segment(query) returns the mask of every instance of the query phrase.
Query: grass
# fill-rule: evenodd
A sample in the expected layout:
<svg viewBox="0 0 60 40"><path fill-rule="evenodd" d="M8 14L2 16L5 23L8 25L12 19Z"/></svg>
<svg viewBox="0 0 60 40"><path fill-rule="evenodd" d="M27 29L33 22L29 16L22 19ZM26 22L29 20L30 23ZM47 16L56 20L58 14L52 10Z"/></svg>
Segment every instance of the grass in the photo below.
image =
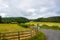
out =
<svg viewBox="0 0 60 40"><path fill-rule="evenodd" d="M45 36L41 31L37 31L35 36L33 36L32 38L24 39L27 40L46 40Z"/></svg>
<svg viewBox="0 0 60 40"><path fill-rule="evenodd" d="M28 24L32 25L35 24L33 25L39 24L39 25L41 28L52 29L60 30L60 23L50 22L28 22L30 23L25 23Z"/></svg>
<svg viewBox="0 0 60 40"><path fill-rule="evenodd" d="M51 26L59 26L60 28L60 23L50 22L30 22L26 24L35 24L44 25L45 24Z"/></svg>
<svg viewBox="0 0 60 40"><path fill-rule="evenodd" d="M21 30L30 30L27 28L23 28L25 27L20 26L17 24L0 24L0 32L15 32ZM36 32L36 35L34 37L26 39L27 40L45 40L45 35L41 32Z"/></svg>
<svg viewBox="0 0 60 40"><path fill-rule="evenodd" d="M28 30L28 28L23 28L25 27L20 26L17 24L0 24L0 32L14 32L22 30Z"/></svg>
<svg viewBox="0 0 60 40"><path fill-rule="evenodd" d="M48 29L60 30L60 27L56 26L53 26L43 25L39 27L43 28Z"/></svg>

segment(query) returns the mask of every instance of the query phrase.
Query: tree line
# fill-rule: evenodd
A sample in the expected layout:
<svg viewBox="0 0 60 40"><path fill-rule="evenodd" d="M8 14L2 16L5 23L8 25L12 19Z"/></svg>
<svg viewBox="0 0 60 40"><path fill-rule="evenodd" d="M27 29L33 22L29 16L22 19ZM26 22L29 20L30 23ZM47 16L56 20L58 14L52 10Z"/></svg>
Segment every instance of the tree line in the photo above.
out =
<svg viewBox="0 0 60 40"><path fill-rule="evenodd" d="M54 16L54 17L42 18L35 19L32 21L41 22L60 22L60 16Z"/></svg>
<svg viewBox="0 0 60 40"><path fill-rule="evenodd" d="M27 18L23 17L6 17L2 18L0 15L0 23L24 23L29 21Z"/></svg>
<svg viewBox="0 0 60 40"><path fill-rule="evenodd" d="M28 19L24 17L6 17L2 18L0 15L0 23L24 23L32 21L37 22L60 22L60 16L57 16L45 18L39 18L31 20Z"/></svg>

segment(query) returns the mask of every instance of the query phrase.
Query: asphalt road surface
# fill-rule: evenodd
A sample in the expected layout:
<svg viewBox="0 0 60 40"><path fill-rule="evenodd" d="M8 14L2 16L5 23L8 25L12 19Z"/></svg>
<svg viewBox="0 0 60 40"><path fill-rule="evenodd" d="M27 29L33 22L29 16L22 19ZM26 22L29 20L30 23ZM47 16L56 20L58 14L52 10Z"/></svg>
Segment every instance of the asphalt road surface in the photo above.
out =
<svg viewBox="0 0 60 40"><path fill-rule="evenodd" d="M56 30L44 29L40 29L46 36L46 40L60 40L60 30Z"/></svg>

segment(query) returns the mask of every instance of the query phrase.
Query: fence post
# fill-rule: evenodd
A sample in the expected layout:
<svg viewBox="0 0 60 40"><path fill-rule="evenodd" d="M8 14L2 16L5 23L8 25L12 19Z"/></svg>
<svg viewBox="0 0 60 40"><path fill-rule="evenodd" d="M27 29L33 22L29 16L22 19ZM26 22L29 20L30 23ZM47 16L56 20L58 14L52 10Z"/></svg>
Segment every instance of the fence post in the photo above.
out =
<svg viewBox="0 0 60 40"><path fill-rule="evenodd" d="M20 40L20 32L18 30L18 40Z"/></svg>
<svg viewBox="0 0 60 40"><path fill-rule="evenodd" d="M31 38L32 36L32 29L31 31Z"/></svg>
<svg viewBox="0 0 60 40"><path fill-rule="evenodd" d="M0 34L0 40L1 38L1 32Z"/></svg>

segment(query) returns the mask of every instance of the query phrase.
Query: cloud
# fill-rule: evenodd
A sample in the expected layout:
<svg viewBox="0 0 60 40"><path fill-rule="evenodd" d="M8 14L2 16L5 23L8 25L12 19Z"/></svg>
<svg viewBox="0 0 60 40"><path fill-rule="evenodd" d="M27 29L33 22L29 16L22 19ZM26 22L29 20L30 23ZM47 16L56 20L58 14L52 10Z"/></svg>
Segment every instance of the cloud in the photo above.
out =
<svg viewBox="0 0 60 40"><path fill-rule="evenodd" d="M43 17L56 16L60 16L60 7L59 3L60 5L60 0L0 0L0 14L1 16L6 17L16 16L20 16L25 17L31 19L35 19L39 17ZM3 16L3 15L4 15L5 16Z"/></svg>
<svg viewBox="0 0 60 40"><path fill-rule="evenodd" d="M35 9L31 8L29 9L27 9L26 12L35 12Z"/></svg>
<svg viewBox="0 0 60 40"><path fill-rule="evenodd" d="M7 15L4 13L0 13L0 16L5 17Z"/></svg>
<svg viewBox="0 0 60 40"><path fill-rule="evenodd" d="M48 8L46 7L41 7L40 10L40 12L44 12L48 11Z"/></svg>

